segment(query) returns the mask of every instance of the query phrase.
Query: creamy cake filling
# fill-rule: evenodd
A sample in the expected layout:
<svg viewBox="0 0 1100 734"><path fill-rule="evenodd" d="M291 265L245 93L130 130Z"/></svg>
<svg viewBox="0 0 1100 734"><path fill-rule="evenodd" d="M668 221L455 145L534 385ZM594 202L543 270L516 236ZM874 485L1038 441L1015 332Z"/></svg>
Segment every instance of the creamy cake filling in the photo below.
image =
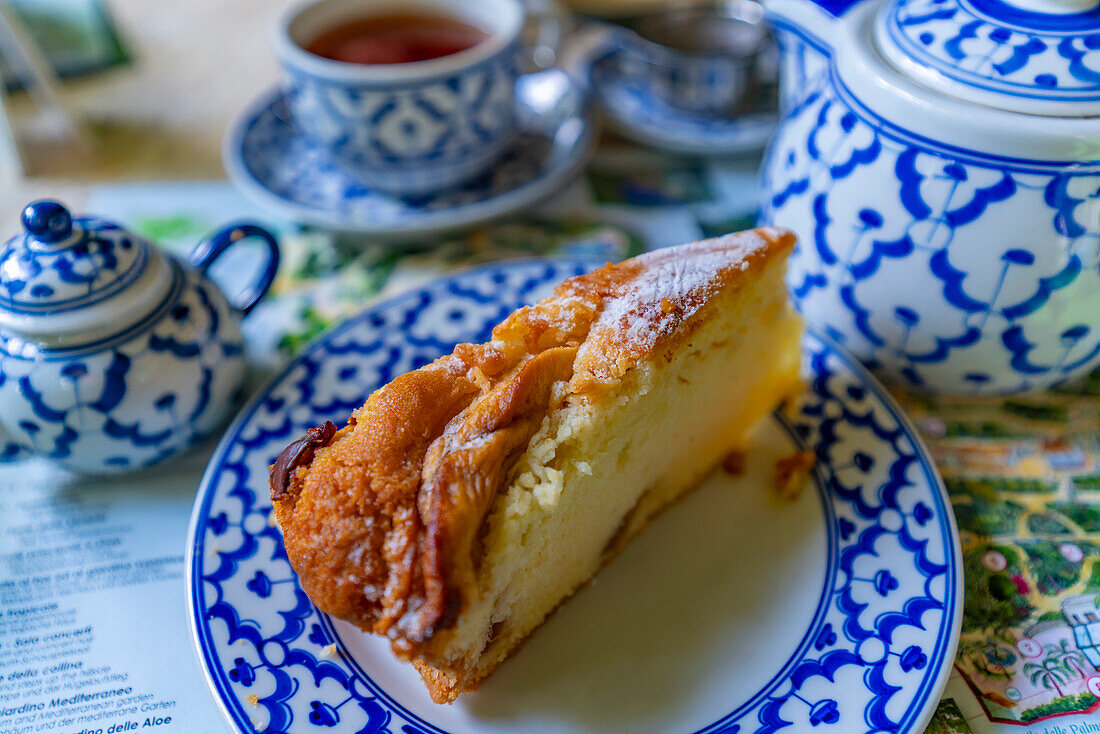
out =
<svg viewBox="0 0 1100 734"><path fill-rule="evenodd" d="M656 512L694 486L726 453L742 445L747 430L797 385L800 323L787 303L782 277L794 237L780 230L758 230L655 252L563 282L553 297L508 316L485 345L460 344L453 353L377 389L339 432L321 427L290 447L272 469L272 498L289 557L308 595L323 611L390 638L395 653L416 663L435 701L448 701L478 685L544 618L622 548Z"/></svg>

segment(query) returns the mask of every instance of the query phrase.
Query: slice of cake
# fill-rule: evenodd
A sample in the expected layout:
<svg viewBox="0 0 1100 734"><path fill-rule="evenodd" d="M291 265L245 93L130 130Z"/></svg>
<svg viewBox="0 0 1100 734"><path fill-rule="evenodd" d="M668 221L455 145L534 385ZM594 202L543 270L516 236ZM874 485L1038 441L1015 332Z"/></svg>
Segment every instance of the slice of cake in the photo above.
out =
<svg viewBox="0 0 1100 734"><path fill-rule="evenodd" d="M326 423L289 447L271 469L271 493L289 559L309 596L321 610L389 639L395 654L416 664L435 702L450 702L486 677L565 599L587 581L661 509L693 487L731 451L743 446L747 431L798 386L801 323L788 304L782 276L795 237L779 229L760 229L654 252L565 281L551 298L513 313L495 329L490 343L459 345L452 354L399 377L373 393L342 429Z"/></svg>

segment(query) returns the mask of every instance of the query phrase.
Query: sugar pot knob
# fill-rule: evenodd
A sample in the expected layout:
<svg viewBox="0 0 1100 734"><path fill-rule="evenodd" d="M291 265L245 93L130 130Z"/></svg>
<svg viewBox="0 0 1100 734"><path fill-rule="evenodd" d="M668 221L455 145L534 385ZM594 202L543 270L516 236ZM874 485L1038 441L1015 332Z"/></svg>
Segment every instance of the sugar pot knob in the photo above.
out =
<svg viewBox="0 0 1100 734"><path fill-rule="evenodd" d="M172 456L217 429L232 408L245 378L244 344L240 324L273 282L279 262L278 242L267 229L244 222L224 227L199 244L186 261L158 249L149 241L115 223L93 216L74 217L64 205L50 199L30 203L22 213L23 231L0 246L0 458L9 461L35 453L81 473L113 473L146 467ZM231 301L205 273L214 261L239 242L257 239L263 246L261 267L246 289Z"/></svg>

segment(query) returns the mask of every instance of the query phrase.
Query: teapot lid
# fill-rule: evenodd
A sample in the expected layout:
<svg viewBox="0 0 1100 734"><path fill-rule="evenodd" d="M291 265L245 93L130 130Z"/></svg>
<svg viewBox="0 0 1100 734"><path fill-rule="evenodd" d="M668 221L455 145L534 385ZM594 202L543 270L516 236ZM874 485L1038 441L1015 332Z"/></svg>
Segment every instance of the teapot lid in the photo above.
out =
<svg viewBox="0 0 1100 734"><path fill-rule="evenodd" d="M875 40L882 54L901 70L922 83L956 97L1015 112L1056 116L1081 117L1100 114L1100 0L897 0L883 5L874 24Z"/></svg>
<svg viewBox="0 0 1100 734"><path fill-rule="evenodd" d="M85 337L104 330L115 329L145 315L142 304L165 294L171 284L165 258L151 243L127 231L117 224L93 217L73 217L62 204L51 200L40 200L25 207L22 216L23 231L0 246L0 329L17 336L62 339L75 336Z"/></svg>

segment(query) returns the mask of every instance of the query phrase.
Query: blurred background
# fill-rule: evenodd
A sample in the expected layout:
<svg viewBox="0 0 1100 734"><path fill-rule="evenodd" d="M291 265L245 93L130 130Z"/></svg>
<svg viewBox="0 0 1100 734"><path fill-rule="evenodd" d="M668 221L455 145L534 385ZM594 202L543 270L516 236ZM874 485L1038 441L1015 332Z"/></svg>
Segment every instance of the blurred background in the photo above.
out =
<svg viewBox="0 0 1100 734"><path fill-rule="evenodd" d="M276 84L280 75L271 44L271 28L277 16L292 3L285 0L194 0L184 3L155 0L2 0L4 26L0 31L0 76L4 79L0 121L0 213L6 231L17 225L18 206L43 194L65 200L80 210L93 183L126 182L224 178L220 151L223 137L233 118L262 91ZM688 3L676 0L571 0L558 7L571 12L571 30L591 19L627 22L646 13ZM33 95L21 90L30 77L25 58L41 56L57 79L56 95L38 88ZM74 142L61 140L69 126L57 118L66 111L80 139ZM545 9L545 3L535 0L536 9Z"/></svg>
<svg viewBox="0 0 1100 734"><path fill-rule="evenodd" d="M257 90L276 81L276 65L268 38L269 27L285 3L256 0L175 2L135 0L5 0L5 17L21 24L61 78L59 99L83 128L87 143L83 152L56 148L35 96L15 92L18 76L10 60L5 65L5 108L10 126L8 134L18 136L25 171L21 172L8 160L4 174L6 195L30 200L40 192L73 198L76 205L86 184L96 181L222 177L219 144L230 119ZM8 32L4 34L4 59L11 59L17 43ZM10 219L14 212L5 198L4 215Z"/></svg>
<svg viewBox="0 0 1100 734"><path fill-rule="evenodd" d="M0 0L0 72L4 81L0 122L0 226L4 232L18 232L20 207L42 196L64 201L74 212L91 212L124 223L172 251L187 252L201 236L231 219L252 217L278 230L284 256L279 280L254 321L252 337L275 365L303 341L376 296L408 287L450 267L508 257L544 254L591 254L616 260L652 247L665 246L752 226L756 217L755 194L760 157L775 120L774 78L760 104L765 110L743 143L736 139L727 156L693 156L631 141L600 125L595 153L580 175L572 169L543 196L545 206L513 208L494 221L439 236L415 225L413 234L392 245L372 232L370 215L359 217L360 230L342 233L301 224L290 210L256 204L226 179L222 148L235 120L247 118L257 99L278 86L282 76L272 45L273 25L292 0L193 0L185 3L143 0ZM691 4L674 0L526 0L530 17L557 17L560 26L548 66L585 56L585 35L620 28L659 12ZM570 152L574 160L587 161L587 153ZM222 286L233 291L232 276ZM759 12L757 3L739 0Z"/></svg>

